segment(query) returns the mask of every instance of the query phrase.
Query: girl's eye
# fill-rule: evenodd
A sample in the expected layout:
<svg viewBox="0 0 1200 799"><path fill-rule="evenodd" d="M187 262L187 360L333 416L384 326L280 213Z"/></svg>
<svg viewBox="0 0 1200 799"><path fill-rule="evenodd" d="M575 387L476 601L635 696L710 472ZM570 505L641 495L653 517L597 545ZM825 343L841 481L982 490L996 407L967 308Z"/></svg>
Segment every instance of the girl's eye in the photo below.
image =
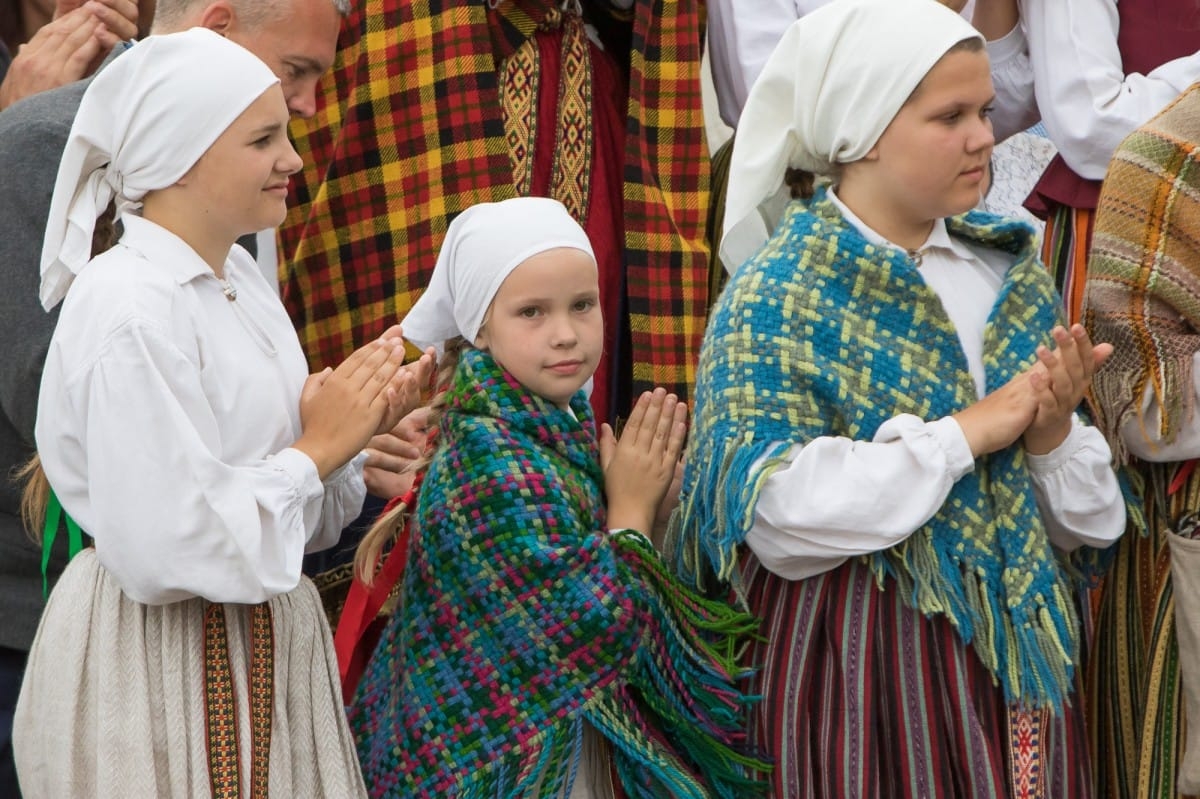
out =
<svg viewBox="0 0 1200 799"><path fill-rule="evenodd" d="M958 121L961 115L959 111L954 111L945 115L941 118L943 122L948 124L952 124Z"/></svg>
<svg viewBox="0 0 1200 799"><path fill-rule="evenodd" d="M981 117L986 118L990 118L994 111L994 106L989 105L981 108Z"/></svg>
<svg viewBox="0 0 1200 799"><path fill-rule="evenodd" d="M534 318L538 315L539 311L536 307L528 307L520 310L519 315L525 318Z"/></svg>
<svg viewBox="0 0 1200 799"><path fill-rule="evenodd" d="M589 300L581 300L575 303L574 308L577 312L584 312L589 310L594 307L595 303L593 300L587 299Z"/></svg>

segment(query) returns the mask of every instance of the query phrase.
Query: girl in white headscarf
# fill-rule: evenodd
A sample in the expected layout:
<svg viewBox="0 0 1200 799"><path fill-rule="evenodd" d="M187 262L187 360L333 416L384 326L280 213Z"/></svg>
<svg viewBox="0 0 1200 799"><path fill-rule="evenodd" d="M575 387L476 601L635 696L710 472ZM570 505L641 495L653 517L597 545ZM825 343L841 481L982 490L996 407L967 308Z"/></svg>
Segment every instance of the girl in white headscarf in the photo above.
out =
<svg viewBox="0 0 1200 799"><path fill-rule="evenodd" d="M399 331L360 350L336 369L310 377L289 317L237 237L281 223L290 176L301 164L286 135L288 114L278 80L254 55L209 30L146 38L102 72L88 88L73 125L55 187L42 258L42 300L47 308L64 303L44 367L35 436L51 499L31 485L26 499L53 519L64 510L95 542L73 558L51 595L29 658L14 722L14 751L22 789L28 797L226 796L352 797L366 795L340 700L331 640L317 593L300 571L304 552L331 546L362 505L362 446L412 406L431 363L405 368ZM90 259L94 221L111 198L125 234L110 251Z"/></svg>
<svg viewBox="0 0 1200 799"><path fill-rule="evenodd" d="M1105 441L1073 414L1109 345L1092 345L1082 327L1060 327L1060 304L1026 224L972 211L988 181L993 90L982 40L958 15L932 0L839 0L804 17L790 28L749 95L734 145L723 248L734 271L706 330L682 495L668 540L681 570L703 585L732 583L765 624L747 664L756 667L753 733L775 762L774 795L795 798L1090 796L1090 776L1077 691L1081 646L1075 577L1098 569L1095 547L1105 547L1124 530L1124 507ZM784 178L808 172L807 188L792 199Z"/></svg>
<svg viewBox="0 0 1200 799"><path fill-rule="evenodd" d="M596 263L587 237L562 204L549 198L519 198L471 207L451 223L429 287L403 322L406 335L417 344L446 346L443 392L436 399L437 441L412 515L411 541L397 544L408 557L396 612L387 624L349 712L367 782L380 797L663 797L745 797L751 786L740 771L744 698L736 688L731 653L752 619L684 589L672 578L647 537L674 472L685 431L686 408L662 390L640 397L619 441L605 425L599 443L584 386L596 368L603 339ZM360 548L359 571L370 580L383 539L396 533L394 515L368 534Z"/></svg>

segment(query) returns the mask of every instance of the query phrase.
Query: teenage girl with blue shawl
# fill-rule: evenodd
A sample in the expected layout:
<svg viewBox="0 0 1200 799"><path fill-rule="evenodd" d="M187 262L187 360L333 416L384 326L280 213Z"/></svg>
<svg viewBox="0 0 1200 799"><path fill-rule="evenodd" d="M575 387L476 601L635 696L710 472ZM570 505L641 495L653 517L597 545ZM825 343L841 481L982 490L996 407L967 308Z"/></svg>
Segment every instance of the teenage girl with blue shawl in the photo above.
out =
<svg viewBox="0 0 1200 799"><path fill-rule="evenodd" d="M681 569L700 586L732 585L764 625L748 663L757 667L752 734L775 761L774 794L798 798L1090 796L1089 769L1077 690L1081 635L1075 579L1124 528L1124 504L1103 437L1074 414L1109 344L1093 345L1081 327L1062 328L1059 302L1026 224L972 211L986 188L993 138L989 114L994 95L982 39L962 18L931 0L840 0L801 18L786 34L748 97L732 158L723 254L734 270L705 333L681 504L667 539ZM815 192L788 202L783 179L800 171L824 176Z"/></svg>
<svg viewBox="0 0 1200 799"><path fill-rule="evenodd" d="M744 699L734 685L736 639L754 626L751 618L686 589L675 580L646 537L675 472L684 439L686 407L660 389L639 399L618 441L606 424L598 441L585 387L596 367L603 341L596 262L586 235L561 203L545 198L519 198L469 208L450 225L429 287L402 323L407 337L419 346L444 345L443 390L433 402L437 442L414 509L399 603L364 674L349 715L371 795L386 797L738 798L755 793L742 772ZM360 544L360 574L371 580L382 542L395 533L396 517L384 517Z"/></svg>

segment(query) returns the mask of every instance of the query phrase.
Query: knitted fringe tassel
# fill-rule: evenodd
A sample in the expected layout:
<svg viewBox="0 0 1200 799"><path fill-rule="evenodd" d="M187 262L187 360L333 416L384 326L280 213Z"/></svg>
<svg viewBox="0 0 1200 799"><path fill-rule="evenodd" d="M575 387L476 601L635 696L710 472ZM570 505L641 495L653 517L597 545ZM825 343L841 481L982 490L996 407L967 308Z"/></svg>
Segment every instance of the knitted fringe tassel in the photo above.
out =
<svg viewBox="0 0 1200 799"><path fill-rule="evenodd" d="M516 797L567 797L578 773L583 739L581 721L572 726L554 725L526 743L521 753L504 756L484 768L474 769L464 768L452 794L459 799L512 799Z"/></svg>
<svg viewBox="0 0 1200 799"><path fill-rule="evenodd" d="M965 643L970 645L1004 691L1007 702L1029 708L1048 708L1057 714L1068 701L1078 656L1077 646L1067 642L1078 642L1078 625L1072 613L1055 613L1050 609L1073 607L1064 585L1053 586L1051 596L1031 595L1011 607L1003 607L998 595L978 573L959 572L951 560L923 555L927 548L899 546L896 556L906 564L902 569L884 555L867 556L881 588L886 575L892 577L910 605L926 615L942 614L949 620ZM962 585L962 593L944 590L949 585ZM1010 623L1001 623L1006 615Z"/></svg>
<svg viewBox="0 0 1200 799"><path fill-rule="evenodd" d="M520 796L566 797L578 774L583 745L583 722L589 723L612 744L616 770L628 799L740 799L765 793L766 785L746 775L751 772L770 773L770 763L749 750L746 728L750 698L735 685L750 674L737 666L743 649L758 632L758 619L723 602L702 597L675 578L650 542L640 533L625 530L612 535L625 583L634 587L643 630L641 644L623 679L613 681L585 706L577 724L552 727L524 744L521 753L464 776L457 789L462 799L507 799Z"/></svg>
<svg viewBox="0 0 1200 799"><path fill-rule="evenodd" d="M997 679L1010 703L1060 712L1073 687L1073 675L1078 656L1078 625L1066 582L1059 582L1006 608L997 589L990 588L981 574L964 573L958 563L927 547L902 545L866 558L882 587L886 575L894 578L909 604L927 615L944 614ZM698 472L691 475L687 486L722 486L721 490L688 492L673 520L667 543L679 570L690 577L695 585L705 589L706 560L722 583L735 580L736 550L752 523L757 498L774 462L786 452L786 442L773 447L736 442L727 446L721 457L704 458ZM1111 553L1084 548L1071 556L1068 573L1088 585L1106 568ZM752 473L751 466L765 456L764 465Z"/></svg>
<svg viewBox="0 0 1200 799"><path fill-rule="evenodd" d="M735 799L763 792L766 786L747 776L747 770L770 771L767 761L749 751L746 732L747 706L754 700L737 689L736 682L750 675L737 666L744 646L757 634L758 620L720 601L707 599L682 584L670 572L649 541L636 532L615 533L615 543L621 562L631 570L630 585L640 585L639 610L645 617L643 639L628 679L616 684L585 709L585 717L613 742L618 772L631 799L656 799L666 797Z"/></svg>
<svg viewBox="0 0 1200 799"><path fill-rule="evenodd" d="M708 588L705 577L713 572L721 585L734 581L737 562L736 552L753 523L754 510L763 485L788 448L788 443L779 443L773 447L748 441L734 441L727 444L721 457L703 458L699 473L689 472L679 510L673 515L667 539L666 551L672 553L677 572L687 576L697 588ZM752 476L750 467L764 455L767 459ZM749 480L731 479L732 475L751 475ZM693 431L693 437L701 433Z"/></svg>

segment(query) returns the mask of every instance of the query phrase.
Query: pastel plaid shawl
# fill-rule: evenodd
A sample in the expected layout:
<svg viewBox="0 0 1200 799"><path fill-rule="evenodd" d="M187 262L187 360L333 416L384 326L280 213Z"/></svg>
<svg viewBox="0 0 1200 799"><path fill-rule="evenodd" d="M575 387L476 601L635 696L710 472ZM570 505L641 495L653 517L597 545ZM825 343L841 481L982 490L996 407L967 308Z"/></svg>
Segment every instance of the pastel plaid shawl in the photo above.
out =
<svg viewBox="0 0 1200 799"><path fill-rule="evenodd" d="M1119 431L1130 416L1142 421L1142 401L1149 384L1162 411L1158 433L1163 443L1172 443L1182 424L1194 414L1193 356L1200 348L1200 171L1196 151L1200 143L1200 87L1194 86L1142 127L1127 137L1115 153L1104 181L1095 220L1084 301L1084 321L1095 340L1113 343L1115 352L1093 379L1092 389L1098 420L1120 462L1127 459Z"/></svg>
<svg viewBox="0 0 1200 799"><path fill-rule="evenodd" d="M743 698L733 685L736 639L755 628L755 621L722 603L704 600L676 583L646 539L636 532L605 534L601 475L591 413L582 392L570 403L576 417L525 390L486 354L472 349L463 354L440 431L439 447L420 491L401 603L373 656L350 714L366 779L376 797L490 797L560 795L573 781L585 721L610 742L625 793L631 797L741 797L754 786L741 775Z"/></svg>
<svg viewBox="0 0 1200 799"><path fill-rule="evenodd" d="M790 446L827 435L869 441L883 422L905 412L930 420L958 412L976 401L976 390L955 330L937 295L922 281L914 262L898 249L873 246L845 221L822 188L808 206L795 201L765 248L736 272L714 310L703 347L682 501L671 535L681 569L700 582L711 572L724 581L733 577L738 548L752 524L758 492ZM945 615L999 681L1009 701L1057 709L1070 693L1079 647L1078 621L1066 572L1051 549L1038 508L1020 443L976 461L975 470L957 482L939 513L905 542L865 558L879 579L894 578L906 602L924 613ZM946 220L952 235L1014 254L1016 261L1008 273L985 330L984 361L988 388L996 388L1033 363L1037 345L1047 342L1061 306L1048 275L1036 257L1032 231L1022 223L978 213Z"/></svg>

